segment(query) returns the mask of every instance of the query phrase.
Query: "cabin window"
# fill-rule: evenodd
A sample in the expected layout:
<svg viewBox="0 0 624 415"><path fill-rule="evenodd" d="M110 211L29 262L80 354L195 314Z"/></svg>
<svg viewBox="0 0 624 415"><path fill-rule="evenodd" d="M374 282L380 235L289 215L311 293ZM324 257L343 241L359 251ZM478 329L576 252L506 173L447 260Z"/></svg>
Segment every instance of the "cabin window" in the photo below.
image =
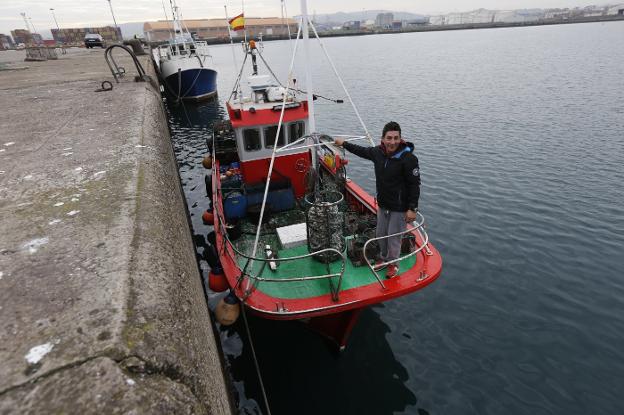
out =
<svg viewBox="0 0 624 415"><path fill-rule="evenodd" d="M243 133L243 138L245 151L257 151L261 149L261 145L260 132L258 129L246 129Z"/></svg>
<svg viewBox="0 0 624 415"><path fill-rule="evenodd" d="M274 143L278 128L276 124L275 126L264 127L265 147L268 148L273 148ZM285 142L284 131L281 127L277 145L278 148L284 146Z"/></svg>
<svg viewBox="0 0 624 415"><path fill-rule="evenodd" d="M289 133L289 143L291 143L304 136L305 132L305 123L301 121L297 122L294 122L290 123L288 127Z"/></svg>

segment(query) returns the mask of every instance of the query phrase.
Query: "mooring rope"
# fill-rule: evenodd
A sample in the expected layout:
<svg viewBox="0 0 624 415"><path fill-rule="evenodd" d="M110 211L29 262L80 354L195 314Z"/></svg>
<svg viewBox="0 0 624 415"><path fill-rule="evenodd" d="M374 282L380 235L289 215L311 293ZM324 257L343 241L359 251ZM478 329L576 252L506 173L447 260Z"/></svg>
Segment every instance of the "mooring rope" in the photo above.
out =
<svg viewBox="0 0 624 415"><path fill-rule="evenodd" d="M268 415L272 414L271 413L266 392L262 378L257 357L255 351L255 349L248 322L246 315L245 310L244 304L241 304L241 310L247 334L251 348L253 358L255 367L257 374L259 380L260 386Z"/></svg>

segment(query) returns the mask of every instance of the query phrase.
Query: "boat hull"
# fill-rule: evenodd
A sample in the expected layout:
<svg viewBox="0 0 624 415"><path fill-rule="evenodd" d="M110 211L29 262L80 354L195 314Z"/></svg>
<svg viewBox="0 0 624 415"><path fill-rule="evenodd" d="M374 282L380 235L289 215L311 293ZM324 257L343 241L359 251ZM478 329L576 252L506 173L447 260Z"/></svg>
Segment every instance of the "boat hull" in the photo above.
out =
<svg viewBox="0 0 624 415"><path fill-rule="evenodd" d="M207 99L213 97L217 94L217 71L206 68L193 68L173 72L164 78L168 88L169 93L184 100L196 100Z"/></svg>
<svg viewBox="0 0 624 415"><path fill-rule="evenodd" d="M315 317L303 322L308 325L307 327L333 342L337 346L339 351L342 351L346 348L349 337L359 318L364 308L355 309L323 316Z"/></svg>

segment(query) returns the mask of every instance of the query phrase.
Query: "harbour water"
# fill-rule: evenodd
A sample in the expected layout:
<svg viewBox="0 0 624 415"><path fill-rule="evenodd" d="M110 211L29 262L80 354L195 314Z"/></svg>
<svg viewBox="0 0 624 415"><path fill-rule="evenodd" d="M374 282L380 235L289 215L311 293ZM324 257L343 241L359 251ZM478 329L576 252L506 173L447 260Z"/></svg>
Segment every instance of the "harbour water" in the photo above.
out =
<svg viewBox="0 0 624 415"><path fill-rule="evenodd" d="M338 357L321 339L297 324L248 319L268 403L273 414L624 414L624 313L624 79L621 74L624 63L624 22L586 24L323 39L372 135L378 136L384 123L393 119L402 125L404 138L415 143L423 181L420 207L426 219L431 240L443 255L444 269L439 280L421 292L367 309L352 336L347 351ZM207 227L201 223L201 213L208 207L201 164L213 121L226 117L223 102L228 96L237 72L229 46L211 47L219 73L219 101L198 106L168 105L173 138L200 259ZM240 413L267 413L244 324L240 320L235 326L218 328ZM363 133L350 105L317 100L318 129L328 133ZM320 95L347 100L329 65L316 45L313 49L314 90ZM266 43L263 54L278 75L285 79L293 43L278 41ZM371 165L351 156L348 174L372 194L374 187ZM299 65L295 73L303 82L304 72ZM240 65L243 53L236 47L236 59ZM209 295L212 307L220 297Z"/></svg>

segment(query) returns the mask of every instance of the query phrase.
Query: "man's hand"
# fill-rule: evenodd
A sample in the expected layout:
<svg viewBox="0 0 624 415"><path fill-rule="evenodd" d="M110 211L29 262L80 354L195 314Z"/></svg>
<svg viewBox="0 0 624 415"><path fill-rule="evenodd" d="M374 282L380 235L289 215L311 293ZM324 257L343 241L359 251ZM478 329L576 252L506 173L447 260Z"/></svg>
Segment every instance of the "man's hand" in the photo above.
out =
<svg viewBox="0 0 624 415"><path fill-rule="evenodd" d="M405 219L406 223L410 223L416 220L417 214L417 209L415 210L410 210L412 209L408 210L407 210L405 214Z"/></svg>
<svg viewBox="0 0 624 415"><path fill-rule="evenodd" d="M340 146L338 147L342 147L345 140L340 138L336 138L338 139L335 139L335 145Z"/></svg>

